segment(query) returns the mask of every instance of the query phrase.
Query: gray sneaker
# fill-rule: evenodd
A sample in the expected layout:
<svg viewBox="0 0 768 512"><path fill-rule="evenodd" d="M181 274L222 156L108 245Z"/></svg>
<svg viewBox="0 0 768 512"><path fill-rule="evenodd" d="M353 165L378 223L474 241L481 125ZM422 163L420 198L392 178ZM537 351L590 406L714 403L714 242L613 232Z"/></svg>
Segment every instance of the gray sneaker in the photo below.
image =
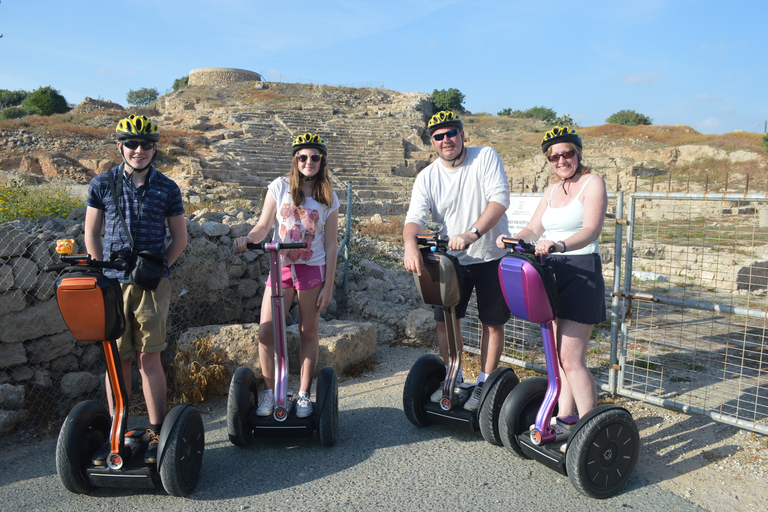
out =
<svg viewBox="0 0 768 512"><path fill-rule="evenodd" d="M435 403L439 403L443 395L444 382L441 382L437 390L431 395L430 400ZM457 396L463 391L458 385L454 388L454 392Z"/></svg>
<svg viewBox="0 0 768 512"><path fill-rule="evenodd" d="M310 400L309 394L306 392L299 392L299 394L296 403L296 418L305 418L311 416L313 412L312 404Z"/></svg>
<svg viewBox="0 0 768 512"><path fill-rule="evenodd" d="M256 411L257 416L266 417L272 415L274 410L275 403L274 394L272 390L265 390L259 398L259 404Z"/></svg>
<svg viewBox="0 0 768 512"><path fill-rule="evenodd" d="M478 410L480 398L482 391L483 382L476 385L470 397L464 405L464 409L468 411L474 411Z"/></svg>

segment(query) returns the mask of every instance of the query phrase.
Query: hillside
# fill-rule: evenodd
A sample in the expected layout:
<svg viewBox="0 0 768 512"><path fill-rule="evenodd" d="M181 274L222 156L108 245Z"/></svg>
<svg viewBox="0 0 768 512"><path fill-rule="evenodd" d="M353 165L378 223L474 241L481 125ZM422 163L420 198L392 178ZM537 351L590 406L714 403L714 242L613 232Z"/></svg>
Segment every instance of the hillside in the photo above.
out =
<svg viewBox="0 0 768 512"><path fill-rule="evenodd" d="M375 212L403 214L414 175L434 158L424 128L432 108L428 94L283 83L243 82L225 85L193 86L163 96L150 108L131 109L130 113L145 113L160 124L162 137L159 167L178 181L188 202L247 200L260 203L268 181L288 171L290 139L305 131L319 132L329 145L329 161L337 190L352 182L355 195ZM705 136L686 126L601 126L577 128L584 140L585 160L595 172L606 177L610 190L639 188L648 191L652 180L656 190L705 191L744 191L749 180L751 192L761 192L768 176L768 159L759 134L741 132ZM0 179L21 175L30 183L61 181L83 185L96 174L119 162L112 136L116 121L129 113L118 105L87 99L70 113L45 118L35 117L0 122ZM483 114L463 116L470 145L489 145L499 150L514 193L540 190L549 178L549 168L538 147L547 126L541 121L514 119Z"/></svg>

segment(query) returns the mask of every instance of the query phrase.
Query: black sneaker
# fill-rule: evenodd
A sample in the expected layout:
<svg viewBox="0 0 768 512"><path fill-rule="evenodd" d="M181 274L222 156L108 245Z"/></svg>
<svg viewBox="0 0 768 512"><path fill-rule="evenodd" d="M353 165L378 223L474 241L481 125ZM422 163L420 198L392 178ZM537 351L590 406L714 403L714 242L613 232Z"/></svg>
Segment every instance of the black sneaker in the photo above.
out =
<svg viewBox="0 0 768 512"><path fill-rule="evenodd" d="M96 451L92 459L93 465L98 466L106 466L106 459L110 452L110 443L111 442L107 441Z"/></svg>
<svg viewBox="0 0 768 512"><path fill-rule="evenodd" d="M146 429L145 437L149 442L146 450L144 456L144 463L149 464L155 464L157 461L157 451L159 440L159 435L153 430L150 428Z"/></svg>

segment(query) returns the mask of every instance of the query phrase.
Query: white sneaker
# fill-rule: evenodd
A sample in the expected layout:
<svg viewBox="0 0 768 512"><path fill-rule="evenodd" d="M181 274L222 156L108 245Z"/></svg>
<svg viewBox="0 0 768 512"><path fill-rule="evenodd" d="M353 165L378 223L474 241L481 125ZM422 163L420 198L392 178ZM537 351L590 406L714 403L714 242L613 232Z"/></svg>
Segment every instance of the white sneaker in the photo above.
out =
<svg viewBox="0 0 768 512"><path fill-rule="evenodd" d="M274 395L272 390L265 390L259 398L258 405L256 412L257 416L265 417L273 414L275 403Z"/></svg>
<svg viewBox="0 0 768 512"><path fill-rule="evenodd" d="M484 382L481 382L476 385L470 397L464 405L464 409L468 411L476 411L478 408Z"/></svg>
<svg viewBox="0 0 768 512"><path fill-rule="evenodd" d="M313 412L313 409L308 392L299 392L298 397L296 403L296 418L305 418L311 416Z"/></svg>

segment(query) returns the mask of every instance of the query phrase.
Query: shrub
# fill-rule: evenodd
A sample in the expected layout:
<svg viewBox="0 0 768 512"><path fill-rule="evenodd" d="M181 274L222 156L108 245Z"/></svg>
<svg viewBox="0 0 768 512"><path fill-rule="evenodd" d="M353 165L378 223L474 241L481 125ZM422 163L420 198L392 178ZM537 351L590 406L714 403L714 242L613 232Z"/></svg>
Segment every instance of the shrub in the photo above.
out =
<svg viewBox="0 0 768 512"><path fill-rule="evenodd" d="M126 97L127 103L136 106L145 106L157 100L159 94L156 88L142 88L138 90L129 90Z"/></svg>
<svg viewBox="0 0 768 512"><path fill-rule="evenodd" d="M452 88L447 90L434 90L431 96L431 100L435 111L451 110L457 112L464 112L463 104L465 97L465 95L455 88Z"/></svg>
<svg viewBox="0 0 768 512"><path fill-rule="evenodd" d="M517 110L512 111L510 108L506 108L498 112L497 115L502 116L508 116L514 118L533 118L541 120L548 123L554 123L557 118L556 112L552 109L544 107L535 106L535 107L523 111Z"/></svg>
<svg viewBox="0 0 768 512"><path fill-rule="evenodd" d="M631 110L622 110L616 113L615 113L605 120L608 123L617 124L627 126L648 125L652 125L652 121L649 117Z"/></svg>
<svg viewBox="0 0 768 512"><path fill-rule="evenodd" d="M230 379L224 363L225 355L216 351L210 336L202 339L195 339L192 346L187 346L177 351L171 370L171 387L170 392L172 405L187 402L198 403L203 401L212 393L223 393L227 388Z"/></svg>
<svg viewBox="0 0 768 512"><path fill-rule="evenodd" d="M188 85L189 77L190 76L185 76L183 77L175 80L172 86L173 91L177 91L182 88L186 87Z"/></svg>
<svg viewBox="0 0 768 512"><path fill-rule="evenodd" d="M60 188L41 187L29 189L22 181L13 180L4 185L0 185L0 223L6 222L19 217L28 217L34 220L44 216L64 218L75 209L83 205L82 201L72 197L68 189Z"/></svg>
<svg viewBox="0 0 768 512"><path fill-rule="evenodd" d="M22 107L12 106L11 107L7 107L0 111L0 120L11 119L18 119L27 115L26 111Z"/></svg>
<svg viewBox="0 0 768 512"><path fill-rule="evenodd" d="M56 90L49 86L39 88L31 93L23 100L22 105L25 109L28 115L39 112L40 115L49 116L53 114L65 113L70 110L65 98Z"/></svg>
<svg viewBox="0 0 768 512"><path fill-rule="evenodd" d="M768 134L766 134L762 139L764 147L765 147L766 151L768 151Z"/></svg>
<svg viewBox="0 0 768 512"><path fill-rule="evenodd" d="M4 107L19 106L28 95L29 93L26 91L20 90L12 91L4 89L0 89L0 108Z"/></svg>

